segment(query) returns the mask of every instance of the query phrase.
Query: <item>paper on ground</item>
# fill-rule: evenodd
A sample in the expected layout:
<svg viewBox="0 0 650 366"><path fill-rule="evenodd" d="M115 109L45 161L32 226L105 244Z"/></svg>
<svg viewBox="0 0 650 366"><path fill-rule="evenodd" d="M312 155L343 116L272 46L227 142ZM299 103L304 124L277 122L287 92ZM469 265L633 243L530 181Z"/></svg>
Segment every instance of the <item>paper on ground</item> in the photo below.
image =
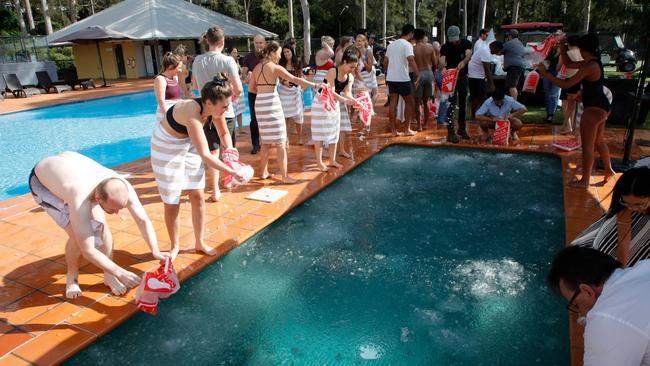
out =
<svg viewBox="0 0 650 366"><path fill-rule="evenodd" d="M248 199L260 201L270 203L274 202L280 199L286 195L289 191L267 188L262 188L245 197Z"/></svg>

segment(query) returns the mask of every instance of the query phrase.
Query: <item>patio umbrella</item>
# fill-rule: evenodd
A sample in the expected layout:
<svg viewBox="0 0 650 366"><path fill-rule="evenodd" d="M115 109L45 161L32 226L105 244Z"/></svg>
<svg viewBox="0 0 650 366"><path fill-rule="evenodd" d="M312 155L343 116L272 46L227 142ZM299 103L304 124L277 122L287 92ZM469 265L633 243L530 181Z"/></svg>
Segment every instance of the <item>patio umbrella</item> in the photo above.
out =
<svg viewBox="0 0 650 366"><path fill-rule="evenodd" d="M62 43L66 42L79 43L90 42L94 41L96 43L97 51L99 59L103 82L103 87L107 87L103 67L103 63L99 46L99 42L103 40L115 40L132 39L129 36L102 26L91 26L54 40L52 43Z"/></svg>

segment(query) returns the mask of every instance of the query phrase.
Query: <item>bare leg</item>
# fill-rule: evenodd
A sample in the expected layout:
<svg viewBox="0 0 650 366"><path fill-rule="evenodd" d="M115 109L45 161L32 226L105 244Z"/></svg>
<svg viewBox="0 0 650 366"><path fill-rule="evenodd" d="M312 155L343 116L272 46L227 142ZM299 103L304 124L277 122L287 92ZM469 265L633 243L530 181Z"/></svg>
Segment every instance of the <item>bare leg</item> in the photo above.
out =
<svg viewBox="0 0 650 366"><path fill-rule="evenodd" d="M297 144L299 145L303 145L303 124L300 124L296 123L296 130L298 135L298 139Z"/></svg>
<svg viewBox="0 0 650 366"><path fill-rule="evenodd" d="M594 155L596 139L600 120L600 114L599 109L594 110L594 108L585 108L582 118L581 130L582 146L582 163L583 175L581 179L575 182L570 183L571 186L584 188L589 187L592 170L594 163Z"/></svg>
<svg viewBox="0 0 650 366"><path fill-rule="evenodd" d="M337 153L336 155L337 147L337 143L335 143L329 145L330 157L330 166L336 167L337 168L341 168L342 166L343 165L339 163L336 161Z"/></svg>
<svg viewBox="0 0 650 366"><path fill-rule="evenodd" d="M422 98L416 97L414 100L414 108L413 110L415 117L417 127L417 131L421 131L422 130L421 119L420 107L422 102Z"/></svg>
<svg viewBox="0 0 650 366"><path fill-rule="evenodd" d="M396 125L396 118L398 98L399 98L398 94L389 94L389 122L393 136L397 136L401 135L398 131L398 129Z"/></svg>
<svg viewBox="0 0 650 366"><path fill-rule="evenodd" d="M269 145L267 144L262 144L261 147L260 151L261 159L261 167L262 173L261 175L262 179L268 179L270 175L268 171L269 149Z"/></svg>
<svg viewBox="0 0 650 366"><path fill-rule="evenodd" d="M66 298L73 299L81 296L82 292L78 284L78 278L81 253L74 239L73 240L74 234L70 226L65 229L69 236L65 249L65 256L67 268L66 281L66 289L65 294Z"/></svg>
<svg viewBox="0 0 650 366"><path fill-rule="evenodd" d="M164 203L164 216L166 227L171 243L171 253L172 261L177 256L180 248L180 222L179 218L180 204L170 204Z"/></svg>
<svg viewBox="0 0 650 366"><path fill-rule="evenodd" d="M314 148L315 146L315 151L317 166L319 170L324 171L328 171L329 168L324 164L322 158L323 142L319 141L315 141Z"/></svg>
<svg viewBox="0 0 650 366"><path fill-rule="evenodd" d="M347 139L348 133L346 132L341 131L339 137L338 149L340 150L339 155L349 159L352 157L350 153L346 151Z"/></svg>
<svg viewBox="0 0 650 366"><path fill-rule="evenodd" d="M598 126L595 144L595 148L603 162L604 168L604 183L607 183L609 179L616 175L612 167L610 153L607 145L604 139L605 121L607 117L607 113L603 115L605 116Z"/></svg>
<svg viewBox="0 0 650 366"><path fill-rule="evenodd" d="M239 132L244 134L246 133L243 128L243 116L244 115L241 114L237 115L237 124L239 127Z"/></svg>
<svg viewBox="0 0 650 366"><path fill-rule="evenodd" d="M202 252L209 255L216 255L216 250L210 247L205 245L204 241L205 227L205 203L203 197L203 190L199 189L188 191L191 206L193 227L195 239L195 248L196 252Z"/></svg>
<svg viewBox="0 0 650 366"><path fill-rule="evenodd" d="M212 191L211 199L216 202L220 200L221 194L219 186L219 177L220 175L218 170L212 168L206 167L206 176L208 183L208 189ZM210 152L212 155L218 158L219 154L219 149Z"/></svg>
<svg viewBox="0 0 650 366"><path fill-rule="evenodd" d="M283 144L276 146L276 151L278 162L280 169L282 177L282 183L292 184L298 182L294 179L288 175L288 161L286 148L287 147Z"/></svg>
<svg viewBox="0 0 650 366"><path fill-rule="evenodd" d="M515 86L515 88L511 88L509 89L510 93L510 95L513 99L517 100L518 96L518 92L516 88Z"/></svg>
<svg viewBox="0 0 650 366"><path fill-rule="evenodd" d="M409 95L404 97L405 107L405 117L406 123L405 134L410 135L415 135L416 133L415 131L411 130L410 126L413 118L413 116L415 109L414 99L413 95Z"/></svg>
<svg viewBox="0 0 650 366"><path fill-rule="evenodd" d="M105 220L103 220L104 226L102 237L103 245L98 249L110 259L113 260L113 243L112 234ZM114 295L120 296L126 293L128 288L122 283L114 276L108 272L104 271L104 282L111 290Z"/></svg>
<svg viewBox="0 0 650 366"><path fill-rule="evenodd" d="M422 127L425 129L428 127L429 113L430 113L428 104L429 98L428 96L423 96L422 100L423 106L423 110L424 116L423 118L424 122Z"/></svg>

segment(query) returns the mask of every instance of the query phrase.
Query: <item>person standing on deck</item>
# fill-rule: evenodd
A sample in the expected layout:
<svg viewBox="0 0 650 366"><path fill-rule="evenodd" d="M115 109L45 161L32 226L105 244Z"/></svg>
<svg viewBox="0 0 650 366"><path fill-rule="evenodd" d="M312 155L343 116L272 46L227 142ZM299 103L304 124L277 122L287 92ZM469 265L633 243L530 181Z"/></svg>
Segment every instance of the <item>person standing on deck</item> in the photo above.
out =
<svg viewBox="0 0 650 366"><path fill-rule="evenodd" d="M416 98L415 109L416 119L418 123L418 131L428 127L429 109L428 102L433 96L433 70L438 67L438 57L432 45L425 42L425 32L421 29L415 29L414 36L416 43L414 47L414 59L420 73L420 78L416 88L415 96ZM422 119L420 117L420 107L422 106L424 115ZM423 119L424 124L420 123Z"/></svg>
<svg viewBox="0 0 650 366"><path fill-rule="evenodd" d="M260 62L262 58L262 53L267 43L265 39L261 34L254 35L254 51L247 54L244 58L242 69L242 73L249 84L248 95L251 122L250 123L251 139L252 147L251 154L257 154L260 150L260 134L256 115L255 104L257 93L256 89L250 86L250 74Z"/></svg>

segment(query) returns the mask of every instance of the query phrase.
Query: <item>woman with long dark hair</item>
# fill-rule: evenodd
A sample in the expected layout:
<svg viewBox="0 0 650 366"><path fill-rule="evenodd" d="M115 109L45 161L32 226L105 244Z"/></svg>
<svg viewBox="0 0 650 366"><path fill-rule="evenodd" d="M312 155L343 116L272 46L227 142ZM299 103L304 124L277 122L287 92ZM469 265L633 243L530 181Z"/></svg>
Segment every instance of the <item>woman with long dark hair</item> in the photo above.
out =
<svg viewBox="0 0 650 366"><path fill-rule="evenodd" d="M278 87L278 91L281 101L283 110L288 130L292 123L295 123L296 129L298 136L298 144L302 146L302 132L304 108L303 107L302 88L294 83L281 79ZM278 64L283 67L291 74L298 78L303 78L302 71L302 64L293 47L289 44L285 44L282 48L281 58Z"/></svg>
<svg viewBox="0 0 650 366"><path fill-rule="evenodd" d="M182 99L183 93L179 80L182 67L182 62L179 56L171 52L167 52L163 57L161 71L154 79L154 93L157 102L156 119L159 123L164 118L164 114L169 108Z"/></svg>
<svg viewBox="0 0 650 366"><path fill-rule="evenodd" d="M595 150L599 153L604 165L604 182L606 183L615 173L612 168L609 150L604 140L605 122L610 112L610 103L604 92L604 72L600 57L598 36L591 33L579 37L578 46L584 62L577 63L569 62L564 65L569 68L577 68L578 72L573 77L563 80L559 79L548 71L544 64L539 64L538 69L541 75L563 89L581 83L582 87L582 99L584 110L582 115L580 132L582 141L582 178L571 182L570 186L574 187L587 188L589 185L595 158ZM561 42L560 49L563 60L569 60L565 42Z"/></svg>

